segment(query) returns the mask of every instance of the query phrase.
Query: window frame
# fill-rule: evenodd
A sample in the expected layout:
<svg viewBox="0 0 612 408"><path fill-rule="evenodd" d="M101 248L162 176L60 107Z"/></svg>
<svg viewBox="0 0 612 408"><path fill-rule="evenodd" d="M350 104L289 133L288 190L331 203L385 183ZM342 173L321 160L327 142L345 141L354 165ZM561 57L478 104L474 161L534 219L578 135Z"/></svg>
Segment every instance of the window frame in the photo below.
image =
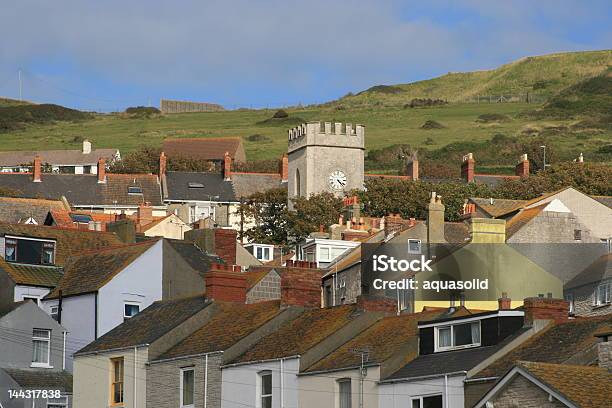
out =
<svg viewBox="0 0 612 408"><path fill-rule="evenodd" d="M582 241L582 230L580 229L574 229L574 241Z"/></svg>
<svg viewBox="0 0 612 408"><path fill-rule="evenodd" d="M434 329L434 352L439 352L464 349L476 347L480 347L482 343L482 334L481 319L473 322L455 323L445 325L435 326ZM473 325L478 324L479 337L479 341L476 343L472 343L458 346L454 345L454 326L465 325ZM451 346L439 346L439 330L444 329L450 328L450 334Z"/></svg>
<svg viewBox="0 0 612 408"><path fill-rule="evenodd" d="M180 408L193 408L195 404L195 369L194 365L189 367L185 367L180 369L180 384L179 405ZM192 379L193 383L192 388L192 404L184 404L184 376L186 372L192 372Z"/></svg>
<svg viewBox="0 0 612 408"><path fill-rule="evenodd" d="M58 321L59 315L59 305L51 305L49 309L49 313L50 317L56 321ZM54 313L54 309L56 309L55 311Z"/></svg>
<svg viewBox="0 0 612 408"><path fill-rule="evenodd" d="M597 285L593 294L593 307L599 307L608 305L612 303L612 281L606 281L608 282L603 282ZM604 300L600 299L600 289L607 287L607 292L604 288Z"/></svg>
<svg viewBox="0 0 612 408"><path fill-rule="evenodd" d="M407 252L411 254L422 254L422 241L419 239L409 238L407 241ZM410 246L411 242L416 242L418 245L418 250L416 251L411 250Z"/></svg>
<svg viewBox="0 0 612 408"><path fill-rule="evenodd" d="M110 375L110 406L114 407L119 406L123 406L125 403L124 387L125 383L125 366L124 357L116 357L110 359L111 366ZM120 393L121 401L115 401L114 397L115 395L115 387L116 383L121 385ZM120 367L121 381L116 381L117 379L115 375L115 364L117 364L120 363Z"/></svg>
<svg viewBox="0 0 612 408"><path fill-rule="evenodd" d="M346 377L348 378L341 378L336 381L337 382L338 392L338 408L352 408L352 381L350 377ZM345 407L342 403L343 393L342 386L348 384L348 406Z"/></svg>
<svg viewBox="0 0 612 408"><path fill-rule="evenodd" d="M55 264L55 260L56 246L54 242L47 242L43 241L42 243L41 252L41 265L53 265ZM45 251L49 249L50 246L51 250L51 258L49 262L45 262L44 255L45 255Z"/></svg>
<svg viewBox="0 0 612 408"><path fill-rule="evenodd" d="M135 316L140 313L140 303L131 301L124 301L123 304L123 320L124 322L134 317ZM138 307L138 311L133 315L130 316L126 315L126 306L134 306Z"/></svg>
<svg viewBox="0 0 612 408"><path fill-rule="evenodd" d="M37 328L33 328L32 333L32 356L31 367L44 368L52 368L50 359L51 341L51 329ZM47 351L46 362L38 362L34 361L34 342L46 342L47 346ZM48 337L37 336L33 333L37 330L47 332Z"/></svg>
<svg viewBox="0 0 612 408"><path fill-rule="evenodd" d="M412 397L410 399L410 408L414 407L413 406L413 402L415 401L419 401L419 407L417 408L423 408L423 400L426 398L437 397L441 397L442 399L442 407L445 407L445 403L443 394L441 393L436 393L434 394L423 395Z"/></svg>
<svg viewBox="0 0 612 408"><path fill-rule="evenodd" d="M22 301L32 300L38 306L40 306L41 296L31 295L27 294L29 295L22 295Z"/></svg>
<svg viewBox="0 0 612 408"><path fill-rule="evenodd" d="M66 396L62 396L59 398L47 398L46 406L47 408L62 407L67 407L68 405L68 397ZM49 401L52 400L58 400L62 398L64 402L54 401Z"/></svg>
<svg viewBox="0 0 612 408"><path fill-rule="evenodd" d="M272 370L262 370L257 373L257 399L256 404L257 408L266 408L263 402L265 398L269 398L270 402L269 406L272 407L274 402L273 381ZM270 394L264 394L264 377L268 376L270 377Z"/></svg>
<svg viewBox="0 0 612 408"><path fill-rule="evenodd" d="M17 262L18 240L14 238L5 238L5 250L4 257L7 262ZM10 259L8 256L7 251L7 249L10 247L14 248L13 249L13 253Z"/></svg>

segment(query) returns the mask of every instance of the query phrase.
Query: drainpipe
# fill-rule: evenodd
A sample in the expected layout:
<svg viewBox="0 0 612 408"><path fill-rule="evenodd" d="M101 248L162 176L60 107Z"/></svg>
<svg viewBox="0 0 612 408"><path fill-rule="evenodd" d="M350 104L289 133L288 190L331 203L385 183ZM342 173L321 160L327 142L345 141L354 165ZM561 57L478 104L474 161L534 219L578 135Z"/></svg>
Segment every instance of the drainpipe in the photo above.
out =
<svg viewBox="0 0 612 408"><path fill-rule="evenodd" d="M281 358L280 361L280 408L284 408L284 363L283 358Z"/></svg>
<svg viewBox="0 0 612 408"><path fill-rule="evenodd" d="M137 347L134 347L134 408L137 408L137 371L136 373L137 367Z"/></svg>
<svg viewBox="0 0 612 408"><path fill-rule="evenodd" d="M63 358L62 365L62 369L65 370L66 368L66 336L67 332L65 330L63 333L63 349L62 360Z"/></svg>
<svg viewBox="0 0 612 408"><path fill-rule="evenodd" d="M449 407L448 400L448 376L446 373L444 376L444 385L445 391L444 404L445 408L447 408Z"/></svg>
<svg viewBox="0 0 612 408"><path fill-rule="evenodd" d="M207 408L207 401L208 377L208 354L206 354L205 357L205 369L204 388L204 408Z"/></svg>

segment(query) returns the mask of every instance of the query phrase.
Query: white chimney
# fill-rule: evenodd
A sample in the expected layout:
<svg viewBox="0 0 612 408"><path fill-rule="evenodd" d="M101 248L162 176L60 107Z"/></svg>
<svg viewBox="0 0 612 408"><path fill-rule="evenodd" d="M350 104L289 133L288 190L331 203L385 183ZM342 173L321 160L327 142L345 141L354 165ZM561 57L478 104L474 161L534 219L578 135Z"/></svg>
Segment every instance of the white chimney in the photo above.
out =
<svg viewBox="0 0 612 408"><path fill-rule="evenodd" d="M92 147L91 142L88 140L83 140L82 147L82 153L85 154L90 154L92 149L91 149Z"/></svg>

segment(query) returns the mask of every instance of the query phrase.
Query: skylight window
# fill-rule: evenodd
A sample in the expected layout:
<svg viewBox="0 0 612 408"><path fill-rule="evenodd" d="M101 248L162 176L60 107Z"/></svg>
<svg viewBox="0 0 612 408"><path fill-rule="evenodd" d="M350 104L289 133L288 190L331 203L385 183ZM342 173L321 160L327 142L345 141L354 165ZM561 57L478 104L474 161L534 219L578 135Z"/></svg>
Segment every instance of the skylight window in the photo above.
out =
<svg viewBox="0 0 612 408"><path fill-rule="evenodd" d="M128 194L143 194L142 188L139 186L129 186L128 189Z"/></svg>
<svg viewBox="0 0 612 408"><path fill-rule="evenodd" d="M92 221L93 221L93 219L90 215L84 214L70 214L70 217L73 222L78 223L82 223L86 224Z"/></svg>
<svg viewBox="0 0 612 408"><path fill-rule="evenodd" d="M194 182L189 182L188 185L189 188L204 188L204 185L202 183Z"/></svg>

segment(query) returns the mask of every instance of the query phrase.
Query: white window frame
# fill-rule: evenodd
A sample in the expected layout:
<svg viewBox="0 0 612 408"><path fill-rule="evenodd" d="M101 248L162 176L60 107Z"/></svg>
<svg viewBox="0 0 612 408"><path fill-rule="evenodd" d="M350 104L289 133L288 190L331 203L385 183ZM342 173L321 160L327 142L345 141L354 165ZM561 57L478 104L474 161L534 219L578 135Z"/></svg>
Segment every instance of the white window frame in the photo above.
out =
<svg viewBox="0 0 612 408"><path fill-rule="evenodd" d="M6 237L5 242L4 257L7 262L17 262L18 242L18 240L14 238L10 237ZM6 251L9 246L14 247L14 250L10 260L8 257L7 259L7 255Z"/></svg>
<svg viewBox="0 0 612 408"><path fill-rule="evenodd" d="M271 401L271 407L274 403L274 397L273 376L271 370L262 370L257 373L257 389L256 398L257 396L256 405L257 408L262 408L263 406L262 399L269 397ZM270 376L270 381L271 385L270 394L263 394L263 377Z"/></svg>
<svg viewBox="0 0 612 408"><path fill-rule="evenodd" d="M140 303L136 302L126 301L124 301L123 308L123 316L124 322L135 316L141 312ZM127 316L125 310L127 305L133 306L137 306L138 307L138 311L135 315L129 316Z"/></svg>
<svg viewBox="0 0 612 408"><path fill-rule="evenodd" d="M52 368L50 361L51 339L51 330L49 329L38 328L34 328L32 334L32 360L34 356L34 341L43 342L47 342L47 355L46 362L36 362L32 361L30 367L47 368ZM48 332L48 337L34 336L34 330L39 330Z"/></svg>
<svg viewBox="0 0 612 408"><path fill-rule="evenodd" d="M410 402L410 406L408 407L412 408L413 404L413 401L419 401L419 408L423 408L423 399L426 398L439 396L442 397L442 406L445 407L446 405L444 399L444 397L442 393L436 393L434 394L424 395L413 397L411 397Z"/></svg>
<svg viewBox="0 0 612 408"><path fill-rule="evenodd" d="M40 306L41 297L40 296L25 294L26 295L22 295L22 301L31 300L35 301L33 302L38 306Z"/></svg>
<svg viewBox="0 0 612 408"><path fill-rule="evenodd" d="M331 260L331 246L324 245L326 246L320 246L318 250L319 256L319 261L327 262ZM324 258L323 251L324 249L327 253L327 254Z"/></svg>
<svg viewBox="0 0 612 408"><path fill-rule="evenodd" d="M412 239L412 238L407 240L407 252L411 254L421 254L422 252L422 241L419 239ZM418 250L416 251L411 250L410 246L411 242L415 242L418 243Z"/></svg>
<svg viewBox="0 0 612 408"><path fill-rule="evenodd" d="M349 391L348 408L352 408L352 381L350 377L346 377L348 378L341 378L337 380L338 397L337 402L337 407L340 408L342 404L341 405L342 397L342 384L344 384L348 383Z"/></svg>
<svg viewBox="0 0 612 408"><path fill-rule="evenodd" d="M56 251L56 246L55 242L44 242L42 243L41 256L41 265L54 265L55 263ZM46 248L46 246L51 246L51 257L50 262L44 262L44 260L45 250L50 248Z"/></svg>
<svg viewBox="0 0 612 408"><path fill-rule="evenodd" d="M463 349L477 347L481 346L482 340L482 334L481 321L479 320L475 322L463 322L453 323L446 325L434 326L434 351L438 352ZM466 324L471 325L477 323L479 328L479 337L480 341L476 343L469 344L456 346L451 343L454 343L454 326L462 325ZM439 330L449 328L450 326L450 332L451 346L445 346L443 347L439 346Z"/></svg>
<svg viewBox="0 0 612 408"><path fill-rule="evenodd" d="M49 313L50 317L57 321L59 316L59 305L52 305L54 306L50 306ZM55 308L55 312L54 310Z"/></svg>
<svg viewBox="0 0 612 408"><path fill-rule="evenodd" d="M593 306L597 307L600 306L604 306L610 304L612 301L612 281L606 281L608 282L603 282L596 286L595 290L593 294ZM604 289L604 293L603 302L600 296L600 288L608 288Z"/></svg>
<svg viewBox="0 0 612 408"><path fill-rule="evenodd" d="M195 403L195 369L192 365L191 367L187 367L183 368L180 369L180 393L179 398L180 408L193 408ZM185 405L184 402L183 398L184 382L184 373L189 371L193 372L193 394L192 398L193 402L194 403Z"/></svg>
<svg viewBox="0 0 612 408"><path fill-rule="evenodd" d="M57 407L67 407L68 405L68 400L67 396L62 396L59 398L48 398L46 403L46 407L48 408ZM62 401L64 402L59 402L60 399L64 400ZM55 401L50 401L52 400L57 400Z"/></svg>

